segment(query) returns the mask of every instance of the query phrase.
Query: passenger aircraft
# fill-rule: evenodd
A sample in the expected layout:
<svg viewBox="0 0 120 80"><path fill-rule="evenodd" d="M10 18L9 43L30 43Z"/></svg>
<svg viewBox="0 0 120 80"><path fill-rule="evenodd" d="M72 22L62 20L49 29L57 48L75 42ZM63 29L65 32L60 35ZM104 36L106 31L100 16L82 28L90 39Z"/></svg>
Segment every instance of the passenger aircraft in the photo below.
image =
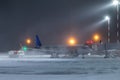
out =
<svg viewBox="0 0 120 80"><path fill-rule="evenodd" d="M14 56L12 57L18 56L16 57L22 56L26 56L27 55L32 56L30 55L35 56L35 55L38 56L36 55L43 56L48 56L52 58L61 58L65 57L69 58L74 57L79 57L77 56L82 55L91 54L89 53L93 50L88 47L89 46L83 45L72 46L68 46L62 45L63 46L58 45L54 46L43 46L40 39L38 35L36 35L35 38L35 47L31 48L27 48L29 49L26 51L21 50L15 51L17 50L13 51L9 51L9 52L10 57Z"/></svg>

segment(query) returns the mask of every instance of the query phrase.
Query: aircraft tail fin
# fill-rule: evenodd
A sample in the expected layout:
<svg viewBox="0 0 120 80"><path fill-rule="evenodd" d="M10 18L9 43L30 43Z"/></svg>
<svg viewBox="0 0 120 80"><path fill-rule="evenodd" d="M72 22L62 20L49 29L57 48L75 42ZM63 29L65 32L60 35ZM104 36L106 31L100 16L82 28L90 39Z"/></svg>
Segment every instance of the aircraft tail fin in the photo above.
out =
<svg viewBox="0 0 120 80"><path fill-rule="evenodd" d="M42 45L38 35L36 35L35 40L35 48L40 48Z"/></svg>

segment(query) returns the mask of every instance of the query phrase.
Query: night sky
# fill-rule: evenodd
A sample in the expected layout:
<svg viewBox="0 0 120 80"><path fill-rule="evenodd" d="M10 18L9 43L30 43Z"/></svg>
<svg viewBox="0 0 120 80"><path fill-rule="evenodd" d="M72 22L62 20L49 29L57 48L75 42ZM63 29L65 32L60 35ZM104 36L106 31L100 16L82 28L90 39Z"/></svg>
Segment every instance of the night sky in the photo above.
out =
<svg viewBox="0 0 120 80"><path fill-rule="evenodd" d="M116 22L115 24L116 17L115 15L116 11L115 7L105 7L110 4L112 0L0 0L0 51L4 51L18 49L20 48L19 44L24 44L26 38L31 38L33 41L34 42L35 35L38 34L41 40L43 45L62 45L66 43L66 39L71 36L75 36L77 39L79 44L81 44L85 42L86 40L91 39L91 37L94 33L98 33L101 34L103 42L104 41L106 41L107 35L106 30L107 32L107 25L108 24L104 23L93 28L93 25L99 22L103 19L104 19L104 16L108 14L110 15L112 19L111 22L112 32L111 30L112 35L112 37L111 35L112 41L110 42L115 42Z"/></svg>

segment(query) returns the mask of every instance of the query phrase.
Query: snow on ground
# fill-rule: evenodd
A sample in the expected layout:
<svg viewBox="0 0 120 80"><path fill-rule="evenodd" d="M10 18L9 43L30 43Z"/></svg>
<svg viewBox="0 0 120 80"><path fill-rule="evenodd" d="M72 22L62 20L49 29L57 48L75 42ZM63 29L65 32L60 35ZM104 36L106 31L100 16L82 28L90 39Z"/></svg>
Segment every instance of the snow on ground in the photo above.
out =
<svg viewBox="0 0 120 80"><path fill-rule="evenodd" d="M91 76L87 76L73 75L0 75L0 80L120 80L119 74L116 74L112 75L114 74L111 74L107 75L103 75Z"/></svg>
<svg viewBox="0 0 120 80"><path fill-rule="evenodd" d="M119 58L115 58L105 59L100 57L84 58L86 59L77 58L69 59L71 58L66 59L62 59L40 58L9 58L5 55L4 57L3 54L0 58L0 80L97 80L119 80L120 78L119 73L120 75L120 60Z"/></svg>

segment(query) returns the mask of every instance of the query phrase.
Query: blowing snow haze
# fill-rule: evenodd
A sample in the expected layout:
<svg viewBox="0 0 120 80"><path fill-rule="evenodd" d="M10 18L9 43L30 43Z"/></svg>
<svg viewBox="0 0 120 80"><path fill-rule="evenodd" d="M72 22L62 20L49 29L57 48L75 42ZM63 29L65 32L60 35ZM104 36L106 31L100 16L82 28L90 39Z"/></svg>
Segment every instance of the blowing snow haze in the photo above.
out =
<svg viewBox="0 0 120 80"><path fill-rule="evenodd" d="M98 32L103 34L100 35L105 36L106 36L106 32L100 27L99 28L92 31L88 31L89 29L85 31L84 30L88 28L89 28L89 26L103 19L103 15L107 14L109 12L113 10L102 10L101 8L106 5L111 1L107 0L0 0L0 51L4 51L14 49L18 49L20 48L19 44L21 43L24 44L24 40L29 37L33 39L33 41L36 34L39 35L40 38L44 46L45 45L58 45L65 44L65 41L67 37L71 36L71 35L76 37L78 39L79 43L81 43L90 38L93 33L97 31ZM104 27L105 30L106 25L105 24L103 25L98 25Z"/></svg>

